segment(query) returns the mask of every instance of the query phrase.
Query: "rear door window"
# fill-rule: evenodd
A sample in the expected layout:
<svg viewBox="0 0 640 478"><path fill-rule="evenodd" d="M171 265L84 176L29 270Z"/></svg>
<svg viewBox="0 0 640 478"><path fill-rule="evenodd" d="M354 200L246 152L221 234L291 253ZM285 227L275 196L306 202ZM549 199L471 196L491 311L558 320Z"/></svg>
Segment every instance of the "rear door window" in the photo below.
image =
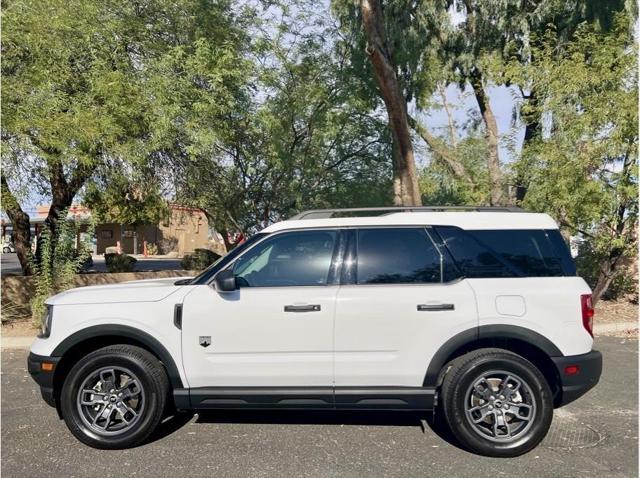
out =
<svg viewBox="0 0 640 478"><path fill-rule="evenodd" d="M412 283L440 283L442 279L442 265L440 252L431 240L424 228L374 228L370 229L358 229L357 234L357 264L356 283L361 284L389 284Z"/></svg>
<svg viewBox="0 0 640 478"><path fill-rule="evenodd" d="M444 245L452 255L457 265L465 277L470 278L484 278L517 277L523 275L512 266L499 257L499 255L470 235L468 232L457 227L449 226L436 226L434 228L440 236Z"/></svg>

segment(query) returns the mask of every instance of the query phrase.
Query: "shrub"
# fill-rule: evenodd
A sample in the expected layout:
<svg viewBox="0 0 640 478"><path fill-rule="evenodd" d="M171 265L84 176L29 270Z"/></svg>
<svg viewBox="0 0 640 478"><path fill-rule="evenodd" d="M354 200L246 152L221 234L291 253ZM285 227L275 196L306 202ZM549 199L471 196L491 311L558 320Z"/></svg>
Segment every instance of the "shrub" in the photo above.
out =
<svg viewBox="0 0 640 478"><path fill-rule="evenodd" d="M75 282L75 275L91 260L91 243L80 241L76 250L76 238L79 234L81 223L59 219L57 236L53 236L48 228L43 229L38 242L38 260L31 259L33 264L35 287L35 293L31 303L32 318L36 326L40 326L46 311L45 301L51 296L73 287ZM94 223L88 223L86 238L90 237L93 229ZM67 210L60 214L61 218L67 218Z"/></svg>
<svg viewBox="0 0 640 478"><path fill-rule="evenodd" d="M213 263L221 257L219 254L207 249L197 249L191 254L185 255L181 262L182 268L186 270L200 270L204 269Z"/></svg>
<svg viewBox="0 0 640 478"><path fill-rule="evenodd" d="M158 255L158 247L156 244L152 243L148 243L147 246L146 251L147 249L147 254L153 256Z"/></svg>
<svg viewBox="0 0 640 478"><path fill-rule="evenodd" d="M123 254L114 254L110 253L105 255L105 261L106 267L108 272L112 273L125 272L131 272L135 269L135 264L137 261L134 257Z"/></svg>

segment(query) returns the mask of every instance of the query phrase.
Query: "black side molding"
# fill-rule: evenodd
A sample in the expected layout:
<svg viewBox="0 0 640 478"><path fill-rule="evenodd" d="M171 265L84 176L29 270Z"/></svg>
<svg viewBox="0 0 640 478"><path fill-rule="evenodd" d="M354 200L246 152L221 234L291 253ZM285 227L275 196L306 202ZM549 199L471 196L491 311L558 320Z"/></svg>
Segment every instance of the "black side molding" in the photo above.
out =
<svg viewBox="0 0 640 478"><path fill-rule="evenodd" d="M178 369L171 355L163 345L156 339L150 335L136 328L128 326L116 324L102 324L82 329L63 340L52 352L52 356L63 357L66 352L73 347L83 342L99 339L101 337L121 337L133 339L141 343L157 356L166 368L167 374L171 384L174 389L182 388L183 386Z"/></svg>
<svg viewBox="0 0 640 478"><path fill-rule="evenodd" d="M371 410L432 410L434 405L435 387L381 387L318 387L208 387L174 390L174 400L177 408L182 410L189 409L197 410L204 409L320 409Z"/></svg>
<svg viewBox="0 0 640 478"><path fill-rule="evenodd" d="M563 357L562 353L549 339L534 331L524 327L498 324L494 325L486 325L475 328L468 329L452 337L439 348L430 361L423 383L424 387L434 387L438 385L438 379L443 368L453 355L466 348L474 348L476 344L485 344L481 346L489 346L492 341L507 340L524 342L537 348L549 357Z"/></svg>

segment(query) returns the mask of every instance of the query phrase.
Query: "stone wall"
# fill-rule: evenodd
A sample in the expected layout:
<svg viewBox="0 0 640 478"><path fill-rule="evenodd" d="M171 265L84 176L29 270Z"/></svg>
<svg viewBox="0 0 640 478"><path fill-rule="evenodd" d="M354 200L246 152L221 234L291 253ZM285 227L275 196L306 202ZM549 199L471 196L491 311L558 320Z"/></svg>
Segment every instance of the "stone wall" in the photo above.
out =
<svg viewBox="0 0 640 478"><path fill-rule="evenodd" d="M8 276L1 279L1 295L3 315L2 321L12 318L31 317L30 304L35 291L35 282L33 277L15 276ZM176 277L195 276L199 271L171 270L162 270L164 271L119 273L96 273L80 274L75 277L75 287L117 283L136 280Z"/></svg>

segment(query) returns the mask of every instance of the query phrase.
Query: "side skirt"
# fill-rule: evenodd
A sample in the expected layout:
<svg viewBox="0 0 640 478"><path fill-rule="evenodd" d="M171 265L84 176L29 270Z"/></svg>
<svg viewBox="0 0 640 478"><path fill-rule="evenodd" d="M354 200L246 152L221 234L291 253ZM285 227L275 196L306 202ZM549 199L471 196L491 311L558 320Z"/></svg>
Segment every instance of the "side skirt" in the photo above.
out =
<svg viewBox="0 0 640 478"><path fill-rule="evenodd" d="M435 388L431 387L282 387L203 387L190 389L177 389L173 391L176 407L180 410L221 409L324 409L369 410L432 410L434 406Z"/></svg>

